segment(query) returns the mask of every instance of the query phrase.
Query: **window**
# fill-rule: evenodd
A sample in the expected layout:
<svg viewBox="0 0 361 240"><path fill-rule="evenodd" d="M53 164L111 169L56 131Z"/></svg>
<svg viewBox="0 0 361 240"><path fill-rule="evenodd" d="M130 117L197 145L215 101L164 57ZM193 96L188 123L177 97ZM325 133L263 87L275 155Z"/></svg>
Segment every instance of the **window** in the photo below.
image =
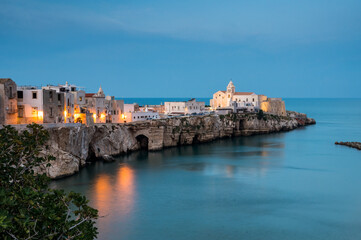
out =
<svg viewBox="0 0 361 240"><path fill-rule="evenodd" d="M13 98L13 89L11 85L9 88L9 98Z"/></svg>
<svg viewBox="0 0 361 240"><path fill-rule="evenodd" d="M51 90L49 93L49 98L52 102L53 98L53 92Z"/></svg>
<svg viewBox="0 0 361 240"><path fill-rule="evenodd" d="M61 96L62 95L58 94L58 101L61 101Z"/></svg>
<svg viewBox="0 0 361 240"><path fill-rule="evenodd" d="M18 91L17 94L19 99L23 99L23 91Z"/></svg>
<svg viewBox="0 0 361 240"><path fill-rule="evenodd" d="M68 97L67 102L67 106L71 105L70 104L70 99Z"/></svg>
<svg viewBox="0 0 361 240"><path fill-rule="evenodd" d="M79 97L79 101L82 101L82 97Z"/></svg>
<svg viewBox="0 0 361 240"><path fill-rule="evenodd" d="M32 99L37 99L37 92L32 92Z"/></svg>
<svg viewBox="0 0 361 240"><path fill-rule="evenodd" d="M50 107L50 117L53 117L53 109L54 108Z"/></svg>
<svg viewBox="0 0 361 240"><path fill-rule="evenodd" d="M254 97L252 101L254 102Z"/></svg>

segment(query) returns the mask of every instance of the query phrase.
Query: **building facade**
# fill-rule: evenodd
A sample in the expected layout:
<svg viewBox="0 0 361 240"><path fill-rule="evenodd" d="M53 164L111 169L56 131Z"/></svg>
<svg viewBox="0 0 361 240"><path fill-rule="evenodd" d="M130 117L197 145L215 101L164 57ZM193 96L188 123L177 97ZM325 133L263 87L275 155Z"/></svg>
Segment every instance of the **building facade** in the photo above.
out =
<svg viewBox="0 0 361 240"><path fill-rule="evenodd" d="M223 109L227 108L228 109L232 109L233 111L242 110L254 111L260 107L259 99L258 95L253 92L236 92L235 87L232 81L230 81L227 87L227 91L218 91L213 94L213 99L210 100L210 105L213 110Z"/></svg>
<svg viewBox="0 0 361 240"><path fill-rule="evenodd" d="M58 114L59 122L67 123L71 123L75 122L75 102L74 93L78 91L76 86L74 85L70 85L67 81L65 85L52 86L54 85L49 85L45 87L42 87L43 90L53 90L57 93L58 99Z"/></svg>
<svg viewBox="0 0 361 240"><path fill-rule="evenodd" d="M16 83L12 80L8 78L1 78L0 81L0 124L16 124L17 122L17 87Z"/></svg>
<svg viewBox="0 0 361 240"><path fill-rule="evenodd" d="M41 89L36 87L30 86L19 86L17 89L17 100L18 107L17 122L18 124L43 123L59 123L63 122L62 109L63 103L63 99L61 95L54 90L50 89Z"/></svg>
<svg viewBox="0 0 361 240"><path fill-rule="evenodd" d="M197 102L194 98L187 101L175 102L165 102L164 105L164 109L165 109L164 113L168 115L181 115L186 114L201 113L205 111L205 102Z"/></svg>
<svg viewBox="0 0 361 240"><path fill-rule="evenodd" d="M260 109L267 113L283 116L286 116L286 112L285 105L284 101L280 98L269 98L264 95L258 95L253 92L236 92L235 87L232 81L230 81L227 87L227 91L218 91L213 94L213 99L210 100L210 105L212 110L220 111L233 112L238 112L247 111L251 112L260 110Z"/></svg>
<svg viewBox="0 0 361 240"><path fill-rule="evenodd" d="M285 106L285 102L281 99L283 98L268 98L266 97L261 103L260 109L265 112L268 113L281 116L285 116L287 115Z"/></svg>
<svg viewBox="0 0 361 240"><path fill-rule="evenodd" d="M106 96L105 102L107 114L107 118L108 118L107 122L117 123L121 123L123 120L122 116L124 108L124 100L116 100L114 96Z"/></svg>
<svg viewBox="0 0 361 240"><path fill-rule="evenodd" d="M160 119L160 116L158 112L148 111L142 112L138 111L136 112L126 112L124 113L124 117L125 117L123 122L125 123L128 122L142 121L156 119Z"/></svg>
<svg viewBox="0 0 361 240"><path fill-rule="evenodd" d="M105 96L103 89L100 87L97 93L85 93L85 103L84 108L88 112L93 114L94 123L119 123L123 122L124 115L124 109L125 105L123 100L116 100L114 96Z"/></svg>

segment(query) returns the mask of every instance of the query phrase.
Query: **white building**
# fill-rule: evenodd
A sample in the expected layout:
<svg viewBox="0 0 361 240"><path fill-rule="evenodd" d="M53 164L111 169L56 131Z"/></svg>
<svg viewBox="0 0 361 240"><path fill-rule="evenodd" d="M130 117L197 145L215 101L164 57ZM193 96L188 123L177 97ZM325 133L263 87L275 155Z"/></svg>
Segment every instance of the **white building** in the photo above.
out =
<svg viewBox="0 0 361 240"><path fill-rule="evenodd" d="M105 101L106 108L107 112L108 122L116 123L120 123L123 122L124 114L124 101L122 100L115 100L115 97L113 96L106 96Z"/></svg>
<svg viewBox="0 0 361 240"><path fill-rule="evenodd" d="M62 122L64 119L62 113L63 113L64 99L61 93L57 93L54 89L41 89L36 87L28 86L17 86L18 122L19 124L38 123L55 123Z"/></svg>
<svg viewBox="0 0 361 240"><path fill-rule="evenodd" d="M160 119L159 113L157 112L149 111L145 112L141 112L137 111L139 112L128 112L124 113L125 117L124 121L125 123L128 122L142 121L156 119Z"/></svg>
<svg viewBox="0 0 361 240"><path fill-rule="evenodd" d="M25 119L29 119L30 120L25 120L25 123L35 122L36 123L42 123L43 119L43 90L35 87L25 86L19 86L17 87L18 95L18 117L21 118Z"/></svg>
<svg viewBox="0 0 361 240"><path fill-rule="evenodd" d="M184 114L201 113L205 111L205 102L197 102L194 98L187 101L175 102L166 102L164 103L165 107L165 114L170 115L180 115Z"/></svg>
<svg viewBox="0 0 361 240"><path fill-rule="evenodd" d="M213 99L210 100L210 104L212 109L215 110L224 109L226 108L235 111L242 109L250 111L254 111L255 109L259 109L260 105L259 99L258 95L253 92L237 92L235 91L235 87L232 81L230 81L227 87L227 91L217 91L217 92L213 94Z"/></svg>
<svg viewBox="0 0 361 240"><path fill-rule="evenodd" d="M158 112L150 110L147 109L149 108L144 108L144 110L140 112L139 105L135 103L132 104L124 104L124 113L122 117L124 123L137 121L141 121L155 119L160 119L160 116Z"/></svg>
<svg viewBox="0 0 361 240"><path fill-rule="evenodd" d="M136 108L137 104L124 104L124 113L135 112L136 110Z"/></svg>

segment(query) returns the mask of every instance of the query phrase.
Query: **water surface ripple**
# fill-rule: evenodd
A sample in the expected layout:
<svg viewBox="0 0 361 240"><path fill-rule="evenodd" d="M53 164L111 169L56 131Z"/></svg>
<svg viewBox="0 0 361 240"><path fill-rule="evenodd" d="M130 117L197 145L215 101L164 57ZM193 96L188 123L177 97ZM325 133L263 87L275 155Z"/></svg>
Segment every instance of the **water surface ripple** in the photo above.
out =
<svg viewBox="0 0 361 240"><path fill-rule="evenodd" d="M243 137L222 140L200 145L166 149L159 152L136 152L119 158L113 163L98 162L85 168L78 175L52 182L53 187L81 192L89 198L91 205L97 208L103 217L98 220L99 239L155 240L162 239L303 239L361 239L361 151L342 146L334 145L334 141L361 141L361 99L286 99L286 108L306 113L317 120L317 124L289 132L260 136Z"/></svg>

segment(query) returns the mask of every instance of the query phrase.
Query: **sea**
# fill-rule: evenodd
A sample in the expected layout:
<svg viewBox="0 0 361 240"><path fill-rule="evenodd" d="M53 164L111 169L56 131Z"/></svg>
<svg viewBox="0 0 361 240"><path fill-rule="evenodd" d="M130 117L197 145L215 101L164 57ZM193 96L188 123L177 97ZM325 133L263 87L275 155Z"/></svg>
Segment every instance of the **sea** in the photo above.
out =
<svg viewBox="0 0 361 240"><path fill-rule="evenodd" d="M124 103L127 104L131 104L136 103L140 106L151 105L157 105L164 104L164 102L183 101L187 101L193 98L117 98L117 100L124 100ZM205 105L209 105L210 103L210 98L196 98L197 101L205 102Z"/></svg>
<svg viewBox="0 0 361 240"><path fill-rule="evenodd" d="M317 124L286 132L219 140L209 143L171 148L155 152L140 151L118 157L116 161L111 163L97 162L84 168L76 175L63 179L52 181L52 187L83 193L90 201L90 205L98 209L100 217L97 223L99 234L98 239L151 240L176 240L183 239L214 240L258 239L277 240L288 239L301 240L326 239L331 240L350 239L361 240L361 151L344 146L334 145L335 141L361 141L361 99L285 99L287 109L305 113L316 120ZM158 104L172 99L126 99L125 103Z"/></svg>

